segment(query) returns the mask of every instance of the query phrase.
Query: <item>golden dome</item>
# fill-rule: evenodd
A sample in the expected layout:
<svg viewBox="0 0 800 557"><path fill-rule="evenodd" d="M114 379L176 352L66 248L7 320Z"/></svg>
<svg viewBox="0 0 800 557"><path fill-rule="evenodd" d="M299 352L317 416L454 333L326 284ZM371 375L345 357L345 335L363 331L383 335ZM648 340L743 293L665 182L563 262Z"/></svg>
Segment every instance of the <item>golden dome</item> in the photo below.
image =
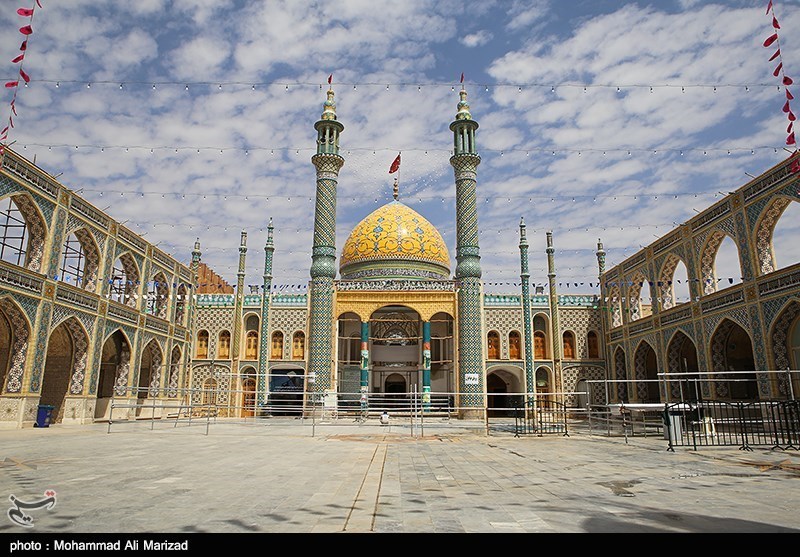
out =
<svg viewBox="0 0 800 557"><path fill-rule="evenodd" d="M431 223L414 210L395 200L375 210L361 221L353 230L344 245L340 265L341 279L368 279L397 278L438 279L449 278L450 255L441 234Z"/></svg>

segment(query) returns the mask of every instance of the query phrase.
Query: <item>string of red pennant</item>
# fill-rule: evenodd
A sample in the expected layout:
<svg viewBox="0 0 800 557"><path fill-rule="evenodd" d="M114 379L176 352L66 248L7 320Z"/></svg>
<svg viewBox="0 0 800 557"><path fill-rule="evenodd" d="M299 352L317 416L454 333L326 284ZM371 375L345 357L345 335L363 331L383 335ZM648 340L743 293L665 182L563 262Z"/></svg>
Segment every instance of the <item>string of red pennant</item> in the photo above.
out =
<svg viewBox="0 0 800 557"><path fill-rule="evenodd" d="M787 137L785 141L786 145L797 145L794 127L796 116L792 110L790 103L794 98L788 87L793 84L792 78L786 75L784 65L782 58L780 40L778 31L781 29L778 19L774 12L773 1L769 0L766 11L766 15L771 16L773 32L763 43L764 48L768 48L775 45L776 49L769 59L770 62L777 60L778 64L772 72L774 77L779 77L784 88L786 99L782 111L787 114L787 118L789 122L786 129ZM795 158L790 167L792 172L800 172L800 158L797 157L798 152L796 148L793 156Z"/></svg>
<svg viewBox="0 0 800 557"><path fill-rule="evenodd" d="M27 51L29 37L33 33L32 24L36 7L43 8L39 0L35 0L35 6L29 8L21 7L17 9L17 14L21 17L28 19L28 23L19 28L19 32L24 38L19 49L20 53L10 61L14 64L19 64L18 69L18 75L16 79L5 83L5 88L14 90L10 105L10 111L7 123L4 128L0 131L0 155L3 154L10 130L14 128L14 124L13 117L17 116L16 105L15 105L19 89L20 79L26 84L30 82L30 76L24 71L23 66L25 55Z"/></svg>

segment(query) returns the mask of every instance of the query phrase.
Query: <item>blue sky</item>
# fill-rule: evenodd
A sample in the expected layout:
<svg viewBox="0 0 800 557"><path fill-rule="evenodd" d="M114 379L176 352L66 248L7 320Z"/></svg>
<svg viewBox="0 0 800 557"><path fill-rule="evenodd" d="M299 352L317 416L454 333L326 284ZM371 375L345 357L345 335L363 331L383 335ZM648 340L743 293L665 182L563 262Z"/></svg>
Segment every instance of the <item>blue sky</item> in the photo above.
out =
<svg viewBox="0 0 800 557"><path fill-rule="evenodd" d="M199 236L204 261L234 284L240 230L248 230L247 284L261 284L267 219L275 218L275 283L293 288L308 283L315 190L313 123L320 117L328 74L333 74L344 162L339 181L337 249L360 219L391 199L390 163L402 151L400 199L437 225L455 257L455 215L453 173L449 160L460 73L464 72L482 160L477 176L483 270L488 292L519 290L518 222L524 216L531 241L531 280L546 282L545 230L553 230L562 293L596 292L595 244L602 237L611 267L655 239L785 157L786 115L780 111L785 99L762 41L773 32L765 2L474 1L430 1L248 2L229 0L45 1L35 14L24 68L33 80L19 91L12 146L93 203L180 260L188 263L194 239ZM800 80L800 3L774 1L785 73ZM8 78L13 78L20 39L17 6L34 6L34 0L6 3L0 15L0 50ZM775 242L780 267L800 259L796 236L800 215L793 204L781 220ZM722 250L717 276L739 278L732 255ZM5 89L1 115L7 116L12 91Z"/></svg>

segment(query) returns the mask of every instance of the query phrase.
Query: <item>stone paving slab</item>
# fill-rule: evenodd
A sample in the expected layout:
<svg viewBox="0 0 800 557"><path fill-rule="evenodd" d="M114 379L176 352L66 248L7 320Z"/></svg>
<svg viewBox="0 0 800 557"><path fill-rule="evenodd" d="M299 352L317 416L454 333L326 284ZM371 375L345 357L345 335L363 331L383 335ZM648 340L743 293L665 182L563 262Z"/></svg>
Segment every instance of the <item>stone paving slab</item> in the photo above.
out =
<svg viewBox="0 0 800 557"><path fill-rule="evenodd" d="M219 420L206 432L205 425L132 423L115 425L109 434L102 424L0 431L0 499L38 500L50 488L58 494L55 508L29 511L35 526L24 530L10 521L4 511L0 517L0 535L35 532L72 533L307 532L459 533L770 532L800 532L800 451L742 450L735 447L666 450L666 442L656 437L622 439L584 434L515 438L508 433L486 435L479 424L444 424L414 433L407 426L328 425L288 419L246 424Z"/></svg>

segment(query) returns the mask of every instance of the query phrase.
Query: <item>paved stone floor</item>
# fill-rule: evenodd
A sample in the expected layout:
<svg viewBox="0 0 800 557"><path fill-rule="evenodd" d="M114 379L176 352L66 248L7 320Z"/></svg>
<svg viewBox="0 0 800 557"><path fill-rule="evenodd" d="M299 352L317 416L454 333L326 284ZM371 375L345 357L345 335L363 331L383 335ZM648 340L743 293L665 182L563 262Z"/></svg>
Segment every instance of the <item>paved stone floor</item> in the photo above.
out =
<svg viewBox="0 0 800 557"><path fill-rule="evenodd" d="M800 532L800 451L740 450L736 447L668 450L662 437L613 438L576 432L569 436L515 437L507 432L485 432L479 423L430 424L423 432L406 424L383 427L376 423L337 425L287 419L245 423L219 421L208 428L199 423L140 422L114 425L109 434L105 424L0 431L0 501L12 496L22 501L40 500L47 489L58 493L55 507L26 511L35 525L29 529L18 527L3 512L0 534L47 532L53 533L326 532L477 533L766 532Z"/></svg>

